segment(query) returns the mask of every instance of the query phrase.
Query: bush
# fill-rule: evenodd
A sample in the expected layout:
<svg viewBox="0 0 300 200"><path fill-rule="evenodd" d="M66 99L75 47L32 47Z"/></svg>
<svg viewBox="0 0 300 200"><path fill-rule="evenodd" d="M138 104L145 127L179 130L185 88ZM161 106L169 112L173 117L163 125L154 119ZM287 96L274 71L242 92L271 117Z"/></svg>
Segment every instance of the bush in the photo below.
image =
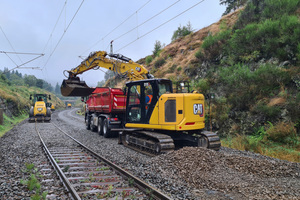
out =
<svg viewBox="0 0 300 200"><path fill-rule="evenodd" d="M201 48L195 53L195 57L198 59L202 59L204 56L204 55ZM300 45L299 44L299 46L300 46ZM300 55L299 56L300 58Z"/></svg>
<svg viewBox="0 0 300 200"><path fill-rule="evenodd" d="M198 92L204 94L204 95L207 94L210 88L210 87L209 83L207 79L201 79L197 80L194 84L194 86Z"/></svg>
<svg viewBox="0 0 300 200"><path fill-rule="evenodd" d="M297 16L282 15L281 18L275 20L273 19L267 19L258 23L254 23L248 24L244 27L242 29L238 29L233 32L232 37L228 41L224 48L227 55L234 55L236 61L244 61L242 58L248 55L252 55L255 51L259 52L259 58L264 58L268 59L274 57L278 58L281 61L289 60L293 61L297 59L298 45L296 41L300 41L300 23ZM214 41L208 41L211 43Z"/></svg>
<svg viewBox="0 0 300 200"><path fill-rule="evenodd" d="M204 58L208 60L213 60L218 61L217 57L218 58L221 53L222 55L223 48L223 44L229 39L231 34L231 30L229 29L225 29L227 30L222 30L222 31L214 35L211 34L206 37L203 42L200 49L195 55L198 59L200 59ZM203 53L202 51L203 48Z"/></svg>
<svg viewBox="0 0 300 200"><path fill-rule="evenodd" d="M253 104L254 97L258 98L267 97L271 94L277 92L281 87L287 84L292 80L288 72L280 68L273 65L261 65L256 71L251 71L247 65L238 64L228 67L224 67L219 70L219 81L223 86L225 93L227 94L228 102L235 107L242 110L249 108L250 105ZM272 110L276 108L269 108L265 106L261 107L266 115L272 118L273 114Z"/></svg>
<svg viewBox="0 0 300 200"><path fill-rule="evenodd" d="M164 58L161 58L157 60L154 64L155 68L158 68L165 64L165 62L166 62Z"/></svg>
<svg viewBox="0 0 300 200"><path fill-rule="evenodd" d="M167 71L167 73L173 73L177 67L176 63L175 65L174 63Z"/></svg>
<svg viewBox="0 0 300 200"><path fill-rule="evenodd" d="M263 104L265 103L259 102L255 107L253 111L256 113L258 113L263 114L266 118L268 120L273 120L277 119L280 115L281 113L281 109L279 107L275 106L270 106Z"/></svg>
<svg viewBox="0 0 300 200"><path fill-rule="evenodd" d="M174 32L171 40L173 41L177 39L185 36L190 34L191 32L192 34L192 27L189 21L187 25L188 26L178 27L179 28L175 31Z"/></svg>
<svg viewBox="0 0 300 200"><path fill-rule="evenodd" d="M299 0L286 0L282 1L274 0L265 0L265 2L264 2L266 6L263 9L263 13L262 11L261 17L265 19L274 18L272 19L281 18L279 17L285 14L292 14L299 8L300 2Z"/></svg>
<svg viewBox="0 0 300 200"><path fill-rule="evenodd" d="M230 112L231 106L227 103L227 99L223 97L219 98L217 98L213 100L212 105L212 116L217 122L219 126L222 126L224 122L226 122L228 119L229 118L228 113Z"/></svg>
<svg viewBox="0 0 300 200"><path fill-rule="evenodd" d="M280 122L274 126L272 124L271 126L266 132L266 137L264 140L266 140L266 138L273 141L276 142L289 144L293 144L297 143L297 139L296 130L293 123L289 122Z"/></svg>
<svg viewBox="0 0 300 200"><path fill-rule="evenodd" d="M153 60L152 56L147 56L145 60L146 64L149 65Z"/></svg>
<svg viewBox="0 0 300 200"><path fill-rule="evenodd" d="M279 89L281 85L283 85L288 84L291 80L291 78L287 71L283 70L283 69L273 65L261 65L257 70L253 72L253 80L257 85L257 90L256 92L257 94L262 92L267 94L274 90Z"/></svg>

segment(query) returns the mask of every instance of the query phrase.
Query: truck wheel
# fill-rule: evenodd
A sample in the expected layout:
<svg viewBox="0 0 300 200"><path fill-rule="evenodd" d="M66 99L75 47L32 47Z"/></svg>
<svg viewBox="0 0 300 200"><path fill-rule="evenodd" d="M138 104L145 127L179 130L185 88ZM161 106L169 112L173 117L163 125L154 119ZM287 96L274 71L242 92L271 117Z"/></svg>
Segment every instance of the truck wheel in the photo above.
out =
<svg viewBox="0 0 300 200"><path fill-rule="evenodd" d="M109 138L111 135L111 131L109 127L108 126L108 121L106 117L103 122L103 135L105 138Z"/></svg>
<svg viewBox="0 0 300 200"><path fill-rule="evenodd" d="M98 122L97 129L98 127L97 131L99 135L103 135L103 119L100 117L99 116Z"/></svg>
<svg viewBox="0 0 300 200"><path fill-rule="evenodd" d="M46 111L46 115L47 117L51 117L51 109L48 107Z"/></svg>
<svg viewBox="0 0 300 200"><path fill-rule="evenodd" d="M97 129L97 127L94 123L94 117L92 116L90 120L90 128L94 133Z"/></svg>
<svg viewBox="0 0 300 200"><path fill-rule="evenodd" d="M34 115L34 109L35 108L31 107L29 113L29 117L33 117Z"/></svg>
<svg viewBox="0 0 300 200"><path fill-rule="evenodd" d="M86 129L89 130L91 129L90 117L87 116L85 121L86 123Z"/></svg>

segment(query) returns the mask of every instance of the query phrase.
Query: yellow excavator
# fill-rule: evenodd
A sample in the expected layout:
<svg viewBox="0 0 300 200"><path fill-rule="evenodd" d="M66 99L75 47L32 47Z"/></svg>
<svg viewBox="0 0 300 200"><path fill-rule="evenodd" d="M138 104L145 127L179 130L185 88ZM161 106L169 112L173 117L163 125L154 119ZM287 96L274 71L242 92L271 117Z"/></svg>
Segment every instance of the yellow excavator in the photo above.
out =
<svg viewBox="0 0 300 200"><path fill-rule="evenodd" d="M88 96L96 89L88 87L84 81L80 81L78 75L92 69L105 68L114 71L116 74L129 80L126 84L125 92L126 98L126 111L124 114L123 129L110 130L119 132L120 143L126 146L145 153L158 154L172 150L178 147L187 146L198 146L216 150L219 150L221 145L220 140L217 134L213 132L205 131L205 122L204 95L197 93L173 93L172 81L165 79L158 79L153 77L145 67L120 54L108 54L104 50L91 53L79 66L68 71L68 79L62 81L61 92L63 96Z"/></svg>

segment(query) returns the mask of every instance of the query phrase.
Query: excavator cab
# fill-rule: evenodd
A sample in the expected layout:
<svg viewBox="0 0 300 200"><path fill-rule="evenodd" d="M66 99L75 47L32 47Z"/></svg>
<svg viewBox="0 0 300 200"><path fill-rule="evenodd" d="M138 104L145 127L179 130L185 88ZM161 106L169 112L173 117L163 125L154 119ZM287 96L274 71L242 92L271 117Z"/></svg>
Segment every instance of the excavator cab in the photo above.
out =
<svg viewBox="0 0 300 200"><path fill-rule="evenodd" d="M161 95L167 93L172 93L172 81L165 79L145 79L147 80L135 81L126 83L127 88L127 95L126 118L126 123L134 123L149 124L149 121L152 115L152 113Z"/></svg>

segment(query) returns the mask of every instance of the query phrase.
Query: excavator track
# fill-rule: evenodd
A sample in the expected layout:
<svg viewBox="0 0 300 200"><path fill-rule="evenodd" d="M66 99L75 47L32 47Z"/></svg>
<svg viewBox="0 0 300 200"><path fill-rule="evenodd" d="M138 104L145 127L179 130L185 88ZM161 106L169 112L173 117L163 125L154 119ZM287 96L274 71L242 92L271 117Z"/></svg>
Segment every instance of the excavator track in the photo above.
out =
<svg viewBox="0 0 300 200"><path fill-rule="evenodd" d="M130 130L132 131L123 131L121 138L122 142L123 145L130 148L147 155L153 156L171 151L173 151L175 147L173 139L169 136L167 135L154 132L146 131Z"/></svg>
<svg viewBox="0 0 300 200"><path fill-rule="evenodd" d="M124 130L121 135L121 142L123 145L141 153L151 156L154 156L174 150L175 146L173 138L167 134L163 134L155 132L140 130ZM218 151L220 149L221 145L220 139L216 133L207 131L203 131L196 137L194 137L195 146L201 147Z"/></svg>
<svg viewBox="0 0 300 200"><path fill-rule="evenodd" d="M215 150L218 151L220 149L221 145L220 139L216 133L207 131L203 131L200 133L200 137L198 139L198 146L201 147L202 147Z"/></svg>

